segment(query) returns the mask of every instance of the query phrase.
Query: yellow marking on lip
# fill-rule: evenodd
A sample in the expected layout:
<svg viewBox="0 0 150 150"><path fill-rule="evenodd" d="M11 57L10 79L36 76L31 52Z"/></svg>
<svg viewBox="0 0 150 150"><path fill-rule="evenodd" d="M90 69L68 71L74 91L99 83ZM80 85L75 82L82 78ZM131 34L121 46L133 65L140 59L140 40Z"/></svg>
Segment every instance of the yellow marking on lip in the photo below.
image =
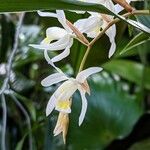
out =
<svg viewBox="0 0 150 150"><path fill-rule="evenodd" d="M71 104L70 100L62 100L58 101L58 102L56 106L58 109L69 109Z"/></svg>
<svg viewBox="0 0 150 150"><path fill-rule="evenodd" d="M43 41L43 43L48 44L50 44L51 39L48 37L46 37Z"/></svg>

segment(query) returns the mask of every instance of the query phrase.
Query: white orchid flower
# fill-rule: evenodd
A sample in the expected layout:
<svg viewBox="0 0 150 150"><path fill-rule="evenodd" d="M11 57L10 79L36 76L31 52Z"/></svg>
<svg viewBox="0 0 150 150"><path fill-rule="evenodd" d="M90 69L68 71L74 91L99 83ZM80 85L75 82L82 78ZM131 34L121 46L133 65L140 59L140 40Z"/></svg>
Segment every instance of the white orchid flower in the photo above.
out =
<svg viewBox="0 0 150 150"><path fill-rule="evenodd" d="M47 87L60 82L62 81L66 81L64 83L60 85L60 86L54 93L51 97L47 105L46 110L46 116L47 116L52 112L54 108L60 112L69 113L71 112L70 103L71 102L69 102L72 96L75 92L77 90L79 90L82 100L82 108L81 113L79 119L79 125L81 125L85 116L85 114L87 107L87 101L85 95L86 92L89 93L88 85L86 81L87 78L91 75L101 71L103 69L99 67L92 67L80 72L76 77L77 78L68 78L65 74L61 73L55 73L45 78L41 83L44 87Z"/></svg>
<svg viewBox="0 0 150 150"><path fill-rule="evenodd" d="M113 20L113 16L107 15L102 14L94 12L88 12L90 13L90 17L85 19L80 19L74 23L75 27L77 27L81 33L86 33L88 37L93 38L95 38L101 31L101 29L103 29L107 26L109 22ZM109 28L106 32L106 34L109 38L111 45L110 49L109 50L109 58L113 55L116 49L115 37L116 35L116 27L114 24L113 26ZM112 11L115 12L115 6L111 0L79 0L84 2L93 3L101 4L103 5Z"/></svg>
<svg viewBox="0 0 150 150"><path fill-rule="evenodd" d="M47 51L45 52L46 54L47 52L48 51L55 51L64 50L63 52L56 56L51 59L52 63L57 62L68 56L70 53L70 49L73 44L73 37L74 39L75 35L73 35L72 31L69 26L68 26L66 22L66 18L64 12L65 11L60 10L56 10L56 15L55 13L43 12L38 12L40 16L49 17L53 17L58 19L61 24L62 24L63 28L57 27L51 27L46 30L46 37L39 45L33 44L31 44L29 45L35 48L40 49ZM53 42L54 41L56 42Z"/></svg>
<svg viewBox="0 0 150 150"><path fill-rule="evenodd" d="M65 81L65 82L60 85L58 89L54 92L49 101L46 108L46 116L50 115L51 113L54 109L58 111L59 111L59 115L56 126L54 130L54 137L62 132L63 136L64 144L66 141L66 137L68 128L69 120L69 113L71 113L71 109L72 95L76 92L74 91L79 90L81 96L82 102L82 107L81 112L79 118L79 126L81 125L84 119L86 113L87 107L87 100L85 96L86 93L90 94L90 90L86 79L91 75L99 72L103 69L99 67L92 67L80 72L76 77L77 78L69 78L63 73L55 73L47 77L43 80L42 79L41 84L45 87L47 87L60 82Z"/></svg>

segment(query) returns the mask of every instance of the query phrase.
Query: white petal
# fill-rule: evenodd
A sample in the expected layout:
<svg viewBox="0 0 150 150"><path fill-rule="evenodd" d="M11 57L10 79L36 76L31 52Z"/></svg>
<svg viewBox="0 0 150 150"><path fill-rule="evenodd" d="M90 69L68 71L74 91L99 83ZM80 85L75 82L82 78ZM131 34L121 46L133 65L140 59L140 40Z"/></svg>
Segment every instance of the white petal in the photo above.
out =
<svg viewBox="0 0 150 150"><path fill-rule="evenodd" d="M37 11L40 16L45 17L52 17L57 18L57 14L49 12L47 12Z"/></svg>
<svg viewBox="0 0 150 150"><path fill-rule="evenodd" d="M85 91L84 91L80 89L79 89L82 101L82 107L81 112L79 118L79 127L81 125L85 117L85 116L87 109L87 100L85 96Z"/></svg>
<svg viewBox="0 0 150 150"><path fill-rule="evenodd" d="M59 61L67 57L70 53L70 48L68 46L63 52L56 56L51 59L52 63L53 61L54 63Z"/></svg>
<svg viewBox="0 0 150 150"><path fill-rule="evenodd" d="M78 11L74 10L70 10L68 11L74 12L78 14L84 14L86 12L84 11Z"/></svg>
<svg viewBox="0 0 150 150"><path fill-rule="evenodd" d="M118 4L116 4L115 7L115 11L117 14L123 10L124 10L124 8Z"/></svg>
<svg viewBox="0 0 150 150"><path fill-rule="evenodd" d="M54 136L55 136L59 135L62 131L61 127L60 130L58 127L58 129L54 131Z"/></svg>
<svg viewBox="0 0 150 150"><path fill-rule="evenodd" d="M66 30L62 28L58 27L51 27L47 29L46 32L46 36L50 38L50 39L57 40L62 38L66 35L68 34Z"/></svg>
<svg viewBox="0 0 150 150"><path fill-rule="evenodd" d="M67 26L66 20L67 22L64 11L62 10L56 10L57 16L57 17L59 21L62 25L67 31L72 33L72 31L68 25Z"/></svg>
<svg viewBox="0 0 150 150"><path fill-rule="evenodd" d="M66 47L66 48L63 52L56 56L51 59L52 62L57 62L67 57L70 53L70 47L71 47L73 43L73 39L70 40L70 45Z"/></svg>
<svg viewBox="0 0 150 150"><path fill-rule="evenodd" d="M65 109L55 108L55 110L56 110L63 113L67 113L67 114L71 113L71 108Z"/></svg>
<svg viewBox="0 0 150 150"><path fill-rule="evenodd" d="M63 50L64 49L69 45L70 37L71 36L67 35L57 41L49 44L43 44L43 43L39 45L33 44L28 45L34 48L40 49L53 50L51 51Z"/></svg>
<svg viewBox="0 0 150 150"><path fill-rule="evenodd" d="M73 88L74 87L73 85L73 81L72 83L69 79L68 81L65 81L54 93L51 97L49 101L48 102L46 109L46 116L47 116L52 112L55 107L57 103L57 101L62 100L70 99L70 98L73 94L75 92Z"/></svg>
<svg viewBox="0 0 150 150"><path fill-rule="evenodd" d="M69 45L70 39L71 38L70 35L65 35L65 36L57 41L52 43L48 45L48 49L46 50L54 50L52 51L59 50L63 50L64 49Z"/></svg>
<svg viewBox="0 0 150 150"><path fill-rule="evenodd" d="M49 48L47 43L47 45L43 44L30 44L28 45L36 49L42 49L40 50L48 49Z"/></svg>
<svg viewBox="0 0 150 150"><path fill-rule="evenodd" d="M85 33L89 36L88 37L94 38L98 33L100 30L101 26L103 22L100 16L100 15L95 16L91 15L89 18L85 19L80 19L76 22L74 24L78 29L81 33ZM95 36L93 37L93 32Z"/></svg>
<svg viewBox="0 0 150 150"><path fill-rule="evenodd" d="M55 107L57 100L55 96L55 92L51 97L49 101L48 102L46 109L46 116L50 115L50 114L53 110Z"/></svg>
<svg viewBox="0 0 150 150"><path fill-rule="evenodd" d="M91 75L99 72L102 71L102 68L98 67L91 67L87 69L82 71L79 73L78 74L76 78L77 81L81 83L83 83L86 79L87 78Z"/></svg>
<svg viewBox="0 0 150 150"><path fill-rule="evenodd" d="M105 0L105 7L106 7L113 12L115 12L114 6L115 6L111 0Z"/></svg>
<svg viewBox="0 0 150 150"><path fill-rule="evenodd" d="M65 81L58 89L56 95L57 93L58 99L59 100L66 100L70 99L70 98L74 93L77 89L78 88L77 83L76 83L73 81L69 79L70 80Z"/></svg>
<svg viewBox="0 0 150 150"><path fill-rule="evenodd" d="M41 81L42 86L46 86L44 87L51 86L52 85L60 82L69 79L62 73L55 73L51 75L50 75Z"/></svg>
<svg viewBox="0 0 150 150"><path fill-rule="evenodd" d="M82 34L84 32L84 28L87 22L87 19L80 19L78 20L74 23L74 25Z"/></svg>
<svg viewBox="0 0 150 150"><path fill-rule="evenodd" d="M110 58L114 53L116 49L116 44L114 39L112 42L111 40L111 46L109 50L109 54L108 57Z"/></svg>
<svg viewBox="0 0 150 150"><path fill-rule="evenodd" d="M109 38L111 45L109 52L109 58L113 55L116 49L115 37L116 35L116 26L114 25L106 31L106 34Z"/></svg>
<svg viewBox="0 0 150 150"><path fill-rule="evenodd" d="M48 54L47 50L44 50L44 56L48 64L49 64L56 69L59 73L64 73L61 71L62 70L57 67L55 65L51 60Z"/></svg>

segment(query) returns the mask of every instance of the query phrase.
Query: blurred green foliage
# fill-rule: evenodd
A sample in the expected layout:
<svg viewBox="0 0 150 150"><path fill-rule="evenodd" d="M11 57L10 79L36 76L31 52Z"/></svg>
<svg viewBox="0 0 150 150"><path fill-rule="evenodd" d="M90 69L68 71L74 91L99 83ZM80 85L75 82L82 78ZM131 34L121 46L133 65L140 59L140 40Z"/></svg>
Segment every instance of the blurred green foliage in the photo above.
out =
<svg viewBox="0 0 150 150"><path fill-rule="evenodd" d="M109 42L106 36L104 36L96 42L89 55L85 67L94 66L104 66L104 71L100 74L96 75L90 80L91 96L88 96L88 109L84 123L80 128L78 125L78 118L81 107L81 102L78 93L73 97L73 110L70 116L70 125L66 145L64 145L61 136L53 137L53 130L56 123L57 115L57 111L47 118L45 115L45 111L46 105L51 95L57 87L53 86L49 88L43 88L40 83L44 77L54 72L53 68L46 63L41 50L34 49L28 46L30 43L39 43L45 35L45 29L51 26L59 25L56 19L44 18L38 16L37 13L26 13L24 22L19 39L20 40L18 50L13 65L13 69L11 73L11 91L6 92L6 99L8 112L7 133L6 141L8 149L14 149L18 150L23 149L27 150L29 146L28 143L29 133L32 132L33 144L33 149L38 150L44 149L47 150L61 150L65 149L72 150L101 150L108 146L113 140L117 139L121 140L128 136L132 131L137 122L143 114L148 112L149 108L148 101L150 86L150 60L148 59L150 52L149 48L150 44L148 35L134 28L129 33L127 24L122 21L122 22L117 23L117 35L116 39L117 45L117 49L115 54L111 60L108 59ZM2 85L6 73L5 66L11 52L14 41L15 28L17 21L17 15L13 14L4 14L0 16L0 41L0 85ZM71 76L73 76L77 73L86 48L77 41L75 41L73 46L71 49L71 55L56 65ZM30 116L32 127L31 131L28 130L27 125L27 121L23 113L16 105L10 96L12 93L24 107ZM67 19L73 22L80 18L85 17L82 15L78 15L72 12L67 12L66 10ZM141 16L137 16L136 19L144 24L148 27L150 27L150 17ZM43 2L42 8L49 8L50 6L45 7L48 1L38 1L41 5ZM5 3L0 3L0 9L5 8L7 0ZM31 8L39 8L38 4L33 3ZM92 6L91 9L99 10L99 7ZM149 2L145 1L145 6L149 8ZM73 5L67 2L67 6L73 7ZM149 150L149 145L145 149L142 147L143 150ZM50 53L51 57L58 53ZM131 150L137 149L135 144ZM18 4L18 10L20 6L23 6L22 4ZM52 1L51 8L55 2L55 1ZM1 118L0 123L2 123Z"/></svg>

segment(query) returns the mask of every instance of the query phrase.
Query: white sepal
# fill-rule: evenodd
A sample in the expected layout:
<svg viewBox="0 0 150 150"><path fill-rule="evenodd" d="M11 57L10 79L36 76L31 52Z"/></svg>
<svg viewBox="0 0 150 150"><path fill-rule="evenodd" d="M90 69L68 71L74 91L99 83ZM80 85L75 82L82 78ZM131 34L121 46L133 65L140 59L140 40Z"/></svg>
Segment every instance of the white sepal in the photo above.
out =
<svg viewBox="0 0 150 150"><path fill-rule="evenodd" d="M41 81L42 86L47 87L60 82L69 79L62 73L55 73L51 75L50 75Z"/></svg>
<svg viewBox="0 0 150 150"><path fill-rule="evenodd" d="M115 37L116 35L116 27L114 24L113 26L109 28L106 32L106 34L109 38L111 45L109 52L109 58L113 55L116 49Z"/></svg>
<svg viewBox="0 0 150 150"><path fill-rule="evenodd" d="M52 17L57 18L57 14L49 12L47 12L37 11L38 15L42 17Z"/></svg>
<svg viewBox="0 0 150 150"><path fill-rule="evenodd" d="M99 67L91 67L89 68L84 70L79 73L78 74L76 78L77 81L81 83L82 83L91 75L99 72L103 70L103 68Z"/></svg>
<svg viewBox="0 0 150 150"><path fill-rule="evenodd" d="M65 16L65 14L63 10L56 10L58 20L62 25L65 29L67 31L71 33L72 33L72 31L69 26L68 26L66 22L67 22L67 20Z"/></svg>
<svg viewBox="0 0 150 150"><path fill-rule="evenodd" d="M85 96L85 91L81 89L79 89L82 101L82 105L81 112L79 118L79 127L81 125L85 117L86 111L87 111L87 107L88 103L87 105L87 100Z"/></svg>
<svg viewBox="0 0 150 150"><path fill-rule="evenodd" d="M51 59L53 63L54 62L57 62L67 57L70 53L70 48L73 44L73 39L70 39L69 45L67 46L63 52L56 56Z"/></svg>
<svg viewBox="0 0 150 150"><path fill-rule="evenodd" d="M56 69L59 73L64 73L61 71L62 70L57 67L55 65L51 60L48 54L48 51L46 50L44 50L44 56L48 64L49 64Z"/></svg>
<svg viewBox="0 0 150 150"><path fill-rule="evenodd" d="M50 115L51 113L55 107L57 100L55 96L55 92L51 97L49 101L48 102L47 106L46 107L46 116Z"/></svg>

